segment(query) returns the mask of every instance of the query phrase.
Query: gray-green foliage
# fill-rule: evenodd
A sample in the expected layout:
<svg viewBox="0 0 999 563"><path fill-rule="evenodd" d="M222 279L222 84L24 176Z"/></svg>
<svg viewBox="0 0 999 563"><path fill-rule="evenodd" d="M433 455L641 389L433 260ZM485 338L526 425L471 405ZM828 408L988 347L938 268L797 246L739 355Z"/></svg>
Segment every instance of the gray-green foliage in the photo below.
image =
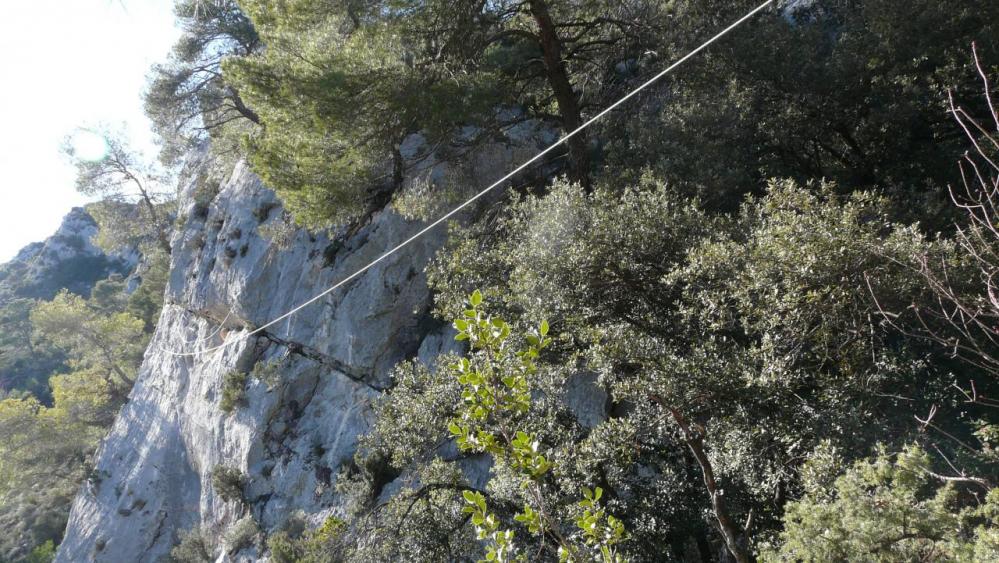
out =
<svg viewBox="0 0 999 563"><path fill-rule="evenodd" d="M237 407L245 405L246 401L246 386L249 376L246 372L238 369L234 369L225 374L222 381L221 395L219 405L222 410L227 413L232 413Z"/></svg>
<svg viewBox="0 0 999 563"><path fill-rule="evenodd" d="M171 563L210 563L214 560L212 554L211 542L207 540L205 535L197 526L181 534L180 542L172 548L168 560Z"/></svg>
<svg viewBox="0 0 999 563"><path fill-rule="evenodd" d="M413 468L413 472L404 477L404 485L381 507L372 502L388 484L378 473L364 470L346 475L339 490L353 500L350 528L330 546L342 561L436 561L460 558L471 560L483 553L472 528L467 525L468 516L462 512L461 492L469 487L459 468L434 455L430 460ZM392 533L384 533L391 528Z"/></svg>
<svg viewBox="0 0 999 563"><path fill-rule="evenodd" d="M699 469L689 458L667 408L677 408L702 434L734 519L743 521L753 513L753 542L766 542L779 530L784 500L799 490L799 461L825 439L861 456L885 437L901 440L917 431L911 415L954 400L949 370L962 368L919 339L906 339L883 321L872 296L892 310L904 311L912 303L934 303L933 296L913 270L913 257L927 253L961 271L962 263L950 244L925 239L916 229L891 223L889 201L871 194L838 195L834 185L772 182L766 195L746 201L737 215L712 215L664 184L647 179L629 189L604 187L588 197L570 185L557 185L549 194L522 200L501 220L456 233L431 275L443 316L461 314L464 293L475 287L504 307L507 318L549 318L559 335L542 370L555 374L579 363L597 371L611 393L618 415L589 432L547 433L554 451L565 450L566 482L588 475L601 476L634 538L626 547L633 558L650 558L665 543L680 557L689 541L714 541ZM994 466L942 439L937 445L981 472L993 472ZM953 432L966 436L975 427L959 421L956 408L946 407L946 415L937 414ZM973 404L967 407L987 418L988 410ZM913 322L905 314L896 323Z"/></svg>
<svg viewBox="0 0 999 563"><path fill-rule="evenodd" d="M245 503L245 494L244 490L246 485L247 477L239 468L222 465L217 465L212 469L211 476L211 482L216 494L225 501L230 502Z"/></svg>
<svg viewBox="0 0 999 563"><path fill-rule="evenodd" d="M233 524L226 534L225 541L227 547L230 553L234 553L239 551L256 545L260 537L260 528L256 521L252 515L247 515L242 518Z"/></svg>

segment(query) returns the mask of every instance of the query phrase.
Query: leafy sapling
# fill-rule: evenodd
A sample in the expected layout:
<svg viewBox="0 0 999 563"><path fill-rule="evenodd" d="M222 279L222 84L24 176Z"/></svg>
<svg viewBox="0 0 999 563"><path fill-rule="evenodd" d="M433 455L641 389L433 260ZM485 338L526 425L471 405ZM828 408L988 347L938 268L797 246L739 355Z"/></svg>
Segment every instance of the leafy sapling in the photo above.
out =
<svg viewBox="0 0 999 563"><path fill-rule="evenodd" d="M526 334L521 349L515 349L511 341L512 327L502 319L488 315L481 308L483 297L477 289L468 299L469 308L452 324L458 332L456 340L469 342L470 355L449 366L462 388L462 402L448 428L462 451L491 454L497 461L508 465L519 478L524 502L523 510L513 518L524 525L530 534L541 538L543 550L547 539L553 540L560 562L598 560L608 563L625 561L616 548L627 536L623 523L607 513L598 503L604 490L583 488L584 499L578 503L579 515L575 522L578 532L564 535L561 517L552 510L554 504L542 484L554 465L541 451L541 444L536 434L524 428L524 415L531 409L531 378L539 371L535 362L541 351L551 344L548 322L544 322ZM469 515L479 539L488 541L486 561L526 561L526 555L518 551L513 530L503 529L499 517L488 509L485 497L481 492L465 491L463 495L465 503L464 512Z"/></svg>

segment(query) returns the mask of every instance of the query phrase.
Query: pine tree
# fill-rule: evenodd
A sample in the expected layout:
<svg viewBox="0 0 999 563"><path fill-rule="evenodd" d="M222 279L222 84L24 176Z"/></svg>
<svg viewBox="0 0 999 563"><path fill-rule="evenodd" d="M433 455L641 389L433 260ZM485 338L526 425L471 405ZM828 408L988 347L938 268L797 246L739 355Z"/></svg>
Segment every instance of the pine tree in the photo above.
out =
<svg viewBox="0 0 999 563"><path fill-rule="evenodd" d="M665 16L659 3L577 2L547 0L478 2L449 0L368 2L297 0L279 3L248 0L241 2L268 48L252 56L230 59L224 66L226 76L258 111L266 128L249 144L256 169L283 195L303 222L316 225L363 211L366 199L379 201L400 184L406 165L400 145L412 133L424 133L437 158L456 158L474 146L527 119L550 120L566 131L579 127L588 111L599 106L628 79L625 69L649 47L650 32ZM588 190L591 175L590 148L585 133L570 140L568 175Z"/></svg>

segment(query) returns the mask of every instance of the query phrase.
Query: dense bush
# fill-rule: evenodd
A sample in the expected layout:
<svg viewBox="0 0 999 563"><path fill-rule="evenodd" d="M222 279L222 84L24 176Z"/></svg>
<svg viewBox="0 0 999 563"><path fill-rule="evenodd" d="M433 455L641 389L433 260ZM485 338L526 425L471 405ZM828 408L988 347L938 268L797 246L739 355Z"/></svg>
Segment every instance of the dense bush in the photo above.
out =
<svg viewBox="0 0 999 563"><path fill-rule="evenodd" d="M229 552L234 553L247 548L254 547L258 542L260 535L260 530L259 526L252 515L247 515L234 523L228 530L225 536L225 543Z"/></svg>
<svg viewBox="0 0 999 563"><path fill-rule="evenodd" d="M276 563L318 563L340 559L334 549L338 538L344 531L346 527L344 521L334 516L330 516L318 527L309 531L295 530L290 533L284 530L276 532L268 538L267 545L272 560Z"/></svg>
<svg viewBox="0 0 999 563"><path fill-rule="evenodd" d="M993 561L999 558L999 491L984 486L982 503L968 508L959 498L961 494L957 486L963 479L943 477L932 470L933 459L919 447L909 446L893 456L882 450L873 459L858 461L841 475L836 475L843 463L826 444L815 451L803 469L805 477L803 498L788 504L780 553L765 553L767 560L840 561L920 561L933 560L962 561Z"/></svg>
<svg viewBox="0 0 999 563"><path fill-rule="evenodd" d="M631 188L600 187L589 197L569 183L557 185L547 195L524 198L499 220L456 232L431 274L442 316L462 317L468 290L480 286L491 306L511 319L548 318L556 340L539 358L531 381L542 399L531 404L526 416L555 467L552 486L568 498L585 485L600 484L609 510L621 517L630 534L621 549L633 560L654 560L666 546L677 559L695 549L705 554L724 544L752 555L780 544L786 502L803 493L802 462L824 443L845 452L837 472L875 452L878 443L897 449L917 440L945 454L932 463L958 459L971 475L995 475L995 461L965 453L947 435L970 439L979 425L967 421L991 415L986 405L963 404L951 384L967 368L924 339L903 337L897 326L918 324L911 311L886 322L872 296L896 310L937 299L914 269L920 255L945 260L955 277L967 266L951 243L924 237L916 228L892 223L890 200L864 191L842 197L836 185L772 182L764 196L748 198L737 215L714 215L662 183L647 178ZM470 486L460 471L474 458L447 452L447 421L459 411L461 386L447 371L403 365L396 375L397 387L381 403L373 433L365 439L354 476L358 496L382 494L386 478L363 468L386 461L410 483L439 483L440 489L402 488L390 505L373 512L359 499L358 544L380 547L356 558L436 557L437 549L468 549L466 531L454 532L462 500L455 492ZM600 425L587 429L567 408L566 389L581 370L596 372L611 401ZM486 490L499 518L514 529L517 487L510 472L497 468ZM405 515L392 539L371 539L381 523L400 517L394 506ZM925 434L914 417L936 406L938 434ZM995 384L979 380L979 392L990 397ZM956 511L969 509L970 496L961 495Z"/></svg>
<svg viewBox="0 0 999 563"><path fill-rule="evenodd" d="M215 560L212 556L211 542L206 539L205 534L198 528L196 527L184 533L181 534L180 542L172 548L168 560L171 563L210 563Z"/></svg>

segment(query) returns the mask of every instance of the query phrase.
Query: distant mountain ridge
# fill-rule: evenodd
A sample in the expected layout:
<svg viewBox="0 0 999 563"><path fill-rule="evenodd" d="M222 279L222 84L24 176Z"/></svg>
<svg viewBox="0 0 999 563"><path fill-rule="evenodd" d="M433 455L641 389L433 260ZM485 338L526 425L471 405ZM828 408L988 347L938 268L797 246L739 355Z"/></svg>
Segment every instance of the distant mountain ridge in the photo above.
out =
<svg viewBox="0 0 999 563"><path fill-rule="evenodd" d="M32 243L22 248L10 262L0 265L0 306L16 298L50 299L63 288L86 297L97 282L115 274L126 276L134 269L138 261L138 253L107 254L91 242L99 229L97 223L84 208L75 207L66 215L57 231L45 241Z"/></svg>

